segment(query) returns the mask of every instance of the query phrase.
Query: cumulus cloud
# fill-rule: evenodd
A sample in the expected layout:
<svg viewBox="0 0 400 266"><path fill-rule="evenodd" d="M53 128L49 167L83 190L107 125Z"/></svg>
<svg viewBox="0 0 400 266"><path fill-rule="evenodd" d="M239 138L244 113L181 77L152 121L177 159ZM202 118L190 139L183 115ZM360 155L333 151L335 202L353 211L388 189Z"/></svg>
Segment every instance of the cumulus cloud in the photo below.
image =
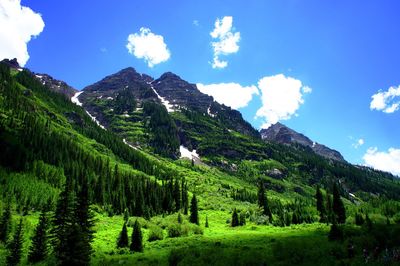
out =
<svg viewBox="0 0 400 266"><path fill-rule="evenodd" d="M21 6L21 0L0 0L0 59L9 58L9 59L16 58L21 66L25 65L29 58L27 47L27 43L34 37L38 36L43 30L45 25L41 15L32 11L29 7Z"/></svg>
<svg viewBox="0 0 400 266"><path fill-rule="evenodd" d="M256 112L256 118L264 118L265 120L261 128L267 128L271 125L276 123L281 120L291 119L292 115L297 115L296 112L304 102L303 95L307 93L311 93L312 89L307 86L303 86L301 81L291 77L287 77L282 74L265 77L259 80L258 87L261 92L262 107Z"/></svg>
<svg viewBox="0 0 400 266"><path fill-rule="evenodd" d="M356 149L357 149L365 143L364 139L361 138L359 139L354 143L351 145Z"/></svg>
<svg viewBox="0 0 400 266"><path fill-rule="evenodd" d="M230 107L234 109L238 109L247 106L251 100L253 96L253 94L257 95L260 93L255 85L249 86L242 86L237 83L224 83L204 85L205 84L198 83L197 88L203 93L213 96L216 101Z"/></svg>
<svg viewBox="0 0 400 266"><path fill-rule="evenodd" d="M392 113L398 110L400 106L400 86L396 87L392 86L386 91L380 91L372 96L372 100L370 104L370 109L373 110L383 111L385 113Z"/></svg>
<svg viewBox="0 0 400 266"><path fill-rule="evenodd" d="M393 148L389 148L387 152L383 151L378 151L378 147L370 147L367 151L363 158L365 165L372 167L379 170L390 172L395 175L400 176L400 149Z"/></svg>
<svg viewBox="0 0 400 266"><path fill-rule="evenodd" d="M139 33L133 33L128 36L128 42L126 46L129 53L133 55L139 59L143 59L148 65L151 69L155 65L167 61L170 57L170 53L164 40L163 36L152 33L150 29L142 27Z"/></svg>
<svg viewBox="0 0 400 266"><path fill-rule="evenodd" d="M233 23L233 16L226 16L221 19L217 18L214 30L210 34L213 39L216 39L216 41L210 43L212 44L214 55L212 65L213 68L225 68L229 63L225 60L221 60L220 57L222 55L226 56L227 55L238 52L239 48L238 44L240 40L240 32L234 32Z"/></svg>

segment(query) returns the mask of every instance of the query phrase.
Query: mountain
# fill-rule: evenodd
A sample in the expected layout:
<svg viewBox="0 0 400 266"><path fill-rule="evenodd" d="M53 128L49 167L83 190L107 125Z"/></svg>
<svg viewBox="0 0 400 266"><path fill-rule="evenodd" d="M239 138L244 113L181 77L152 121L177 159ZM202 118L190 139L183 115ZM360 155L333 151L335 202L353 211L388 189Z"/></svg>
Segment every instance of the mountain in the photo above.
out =
<svg viewBox="0 0 400 266"><path fill-rule="evenodd" d="M208 96L199 94L196 87L169 72L155 80L130 68L121 71L87 87L70 98L26 69L19 69L0 62L0 205L2 237L8 225L13 228L22 217L24 247L31 248L40 210L48 210L50 232L57 230L57 222L61 221L67 233L57 238L58 247L66 242L65 250L57 249L63 256L65 252L83 253L75 246L88 247L80 242L90 239L78 235L87 224L81 214L90 207L94 215L93 255L89 259L92 265L205 265L261 264L284 265L336 265L338 258L349 264L365 261L362 256L365 242L388 246L389 251L398 250L400 243L395 237L399 235L400 199L400 181L391 174L364 167L354 166L344 161L328 159L310 151L310 147L298 144L288 145L273 141L264 141L247 126L240 113L217 103ZM116 245L120 230L125 225L131 228L136 220L142 225L144 253L120 249ZM329 223L335 223L334 208L330 205L333 193L333 206L340 204L347 215L346 224L337 226L344 230L343 241L328 241L329 225L319 222L323 217ZM319 188L323 196L320 200L326 208L328 216L324 216L318 211L315 196ZM52 245L42 265L54 265L58 262ZM336 250L346 251L349 241L354 242L356 258L352 259ZM0 265L5 265L9 246L0 242ZM357 225L367 212L374 225L362 227ZM199 225L190 222L190 214L194 213L198 211ZM307 137L296 136L299 142L309 144ZM241 221L238 227L232 228L235 215ZM26 262L28 252L22 252L22 265ZM195 156L194 162L181 157L186 157ZM264 241L271 238L271 231L275 241ZM12 230L7 237L11 239Z"/></svg>
<svg viewBox="0 0 400 266"><path fill-rule="evenodd" d="M268 141L277 142L277 143L290 145L297 144L310 148L313 152L326 158L342 162L345 162L343 156L337 151L329 148L321 144L315 142L311 140L307 137L302 134L297 132L278 122L266 129L263 129L260 131L261 137L264 141Z"/></svg>
<svg viewBox="0 0 400 266"><path fill-rule="evenodd" d="M84 88L76 97L89 114L97 120L102 126L117 133L133 146L154 151L162 145L170 147L168 151L161 151L165 155L175 159L179 154L179 145L194 151L195 150L206 159L212 157L218 152L224 157L240 159L251 158L266 158L264 151L256 151L257 155L245 156L255 148L230 145L226 145L230 138L237 139L248 139L250 143L255 139L261 141L259 132L243 119L241 113L217 102L212 97L200 92L195 85L183 80L177 75L170 72L165 73L155 80L146 74L141 74L132 68L126 68ZM154 105L150 107L149 102L166 108L156 111L163 113L164 120L167 129L159 133L161 127L150 129L149 108L154 109ZM164 132L169 132L170 137L165 136ZM171 121L166 117L171 117Z"/></svg>

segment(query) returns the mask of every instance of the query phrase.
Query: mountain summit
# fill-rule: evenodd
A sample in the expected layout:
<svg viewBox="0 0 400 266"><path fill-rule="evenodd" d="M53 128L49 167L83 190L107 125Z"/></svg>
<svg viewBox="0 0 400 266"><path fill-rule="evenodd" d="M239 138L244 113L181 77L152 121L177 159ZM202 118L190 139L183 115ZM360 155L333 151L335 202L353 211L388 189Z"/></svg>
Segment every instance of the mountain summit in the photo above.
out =
<svg viewBox="0 0 400 266"><path fill-rule="evenodd" d="M338 161L345 162L343 156L337 151L329 148L321 144L315 142L311 140L307 137L302 134L297 132L278 122L266 129L262 129L260 132L262 139L266 141L270 141L288 145L297 144L310 148L313 152L326 158Z"/></svg>

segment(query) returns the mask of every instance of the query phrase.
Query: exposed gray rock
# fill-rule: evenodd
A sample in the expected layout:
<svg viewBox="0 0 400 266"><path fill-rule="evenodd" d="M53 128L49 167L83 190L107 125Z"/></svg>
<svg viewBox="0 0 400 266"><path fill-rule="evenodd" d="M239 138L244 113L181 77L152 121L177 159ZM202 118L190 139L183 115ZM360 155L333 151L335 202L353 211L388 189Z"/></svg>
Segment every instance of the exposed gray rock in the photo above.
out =
<svg viewBox="0 0 400 266"><path fill-rule="evenodd" d="M295 144L299 144L309 148L317 154L322 156L326 158L338 161L345 162L343 156L337 151L329 148L321 144L314 142L307 137L293 130L278 122L267 129L262 129L260 132L262 139L266 141L271 141L283 144L289 144L287 145Z"/></svg>

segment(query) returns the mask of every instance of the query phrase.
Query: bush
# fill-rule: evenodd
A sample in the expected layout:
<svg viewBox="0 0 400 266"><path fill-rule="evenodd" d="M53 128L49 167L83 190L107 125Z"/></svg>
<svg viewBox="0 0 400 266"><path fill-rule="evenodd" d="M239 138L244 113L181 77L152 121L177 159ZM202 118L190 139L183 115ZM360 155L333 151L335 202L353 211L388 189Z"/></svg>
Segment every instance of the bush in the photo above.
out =
<svg viewBox="0 0 400 266"><path fill-rule="evenodd" d="M153 226L149 228L148 241L150 242L154 241L161 240L164 238L163 231L160 227L156 226Z"/></svg>
<svg viewBox="0 0 400 266"><path fill-rule="evenodd" d="M191 225L191 228L190 228L193 233L194 234L199 235L203 235L204 233L203 229L199 226L197 225Z"/></svg>
<svg viewBox="0 0 400 266"><path fill-rule="evenodd" d="M168 226L168 236L171 238L179 237L183 236L187 236L189 232L189 227L185 224L179 224L173 223Z"/></svg>

